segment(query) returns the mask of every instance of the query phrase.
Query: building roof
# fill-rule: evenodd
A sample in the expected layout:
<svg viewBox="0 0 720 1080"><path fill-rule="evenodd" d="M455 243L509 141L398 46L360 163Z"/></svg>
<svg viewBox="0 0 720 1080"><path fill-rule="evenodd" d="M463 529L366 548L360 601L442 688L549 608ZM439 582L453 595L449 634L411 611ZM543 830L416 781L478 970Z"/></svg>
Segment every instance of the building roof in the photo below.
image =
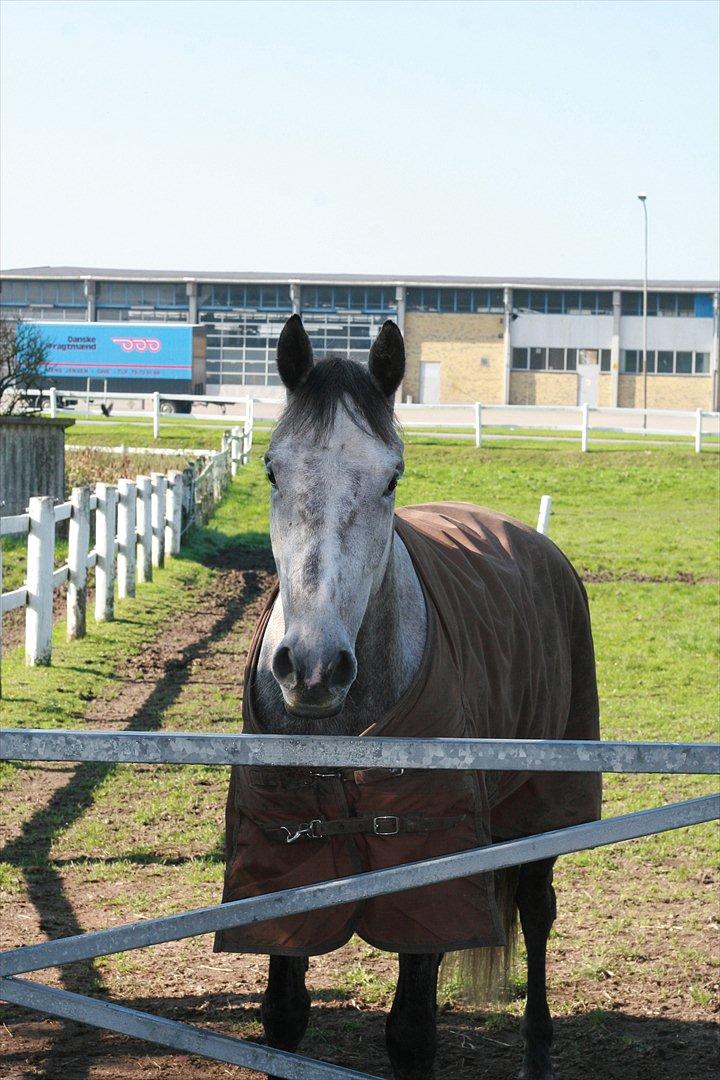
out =
<svg viewBox="0 0 720 1080"><path fill-rule="evenodd" d="M415 275L339 274L214 271L179 271L105 268L74 266L42 266L0 270L0 277L41 280L56 279L132 280L154 282L206 281L224 283L288 283L330 285L395 285L439 287L511 287L553 289L557 288L638 289L643 287L642 279L559 278L551 277L495 277ZM708 280L678 280L654 279L648 281L648 287L656 291L715 291L720 283Z"/></svg>

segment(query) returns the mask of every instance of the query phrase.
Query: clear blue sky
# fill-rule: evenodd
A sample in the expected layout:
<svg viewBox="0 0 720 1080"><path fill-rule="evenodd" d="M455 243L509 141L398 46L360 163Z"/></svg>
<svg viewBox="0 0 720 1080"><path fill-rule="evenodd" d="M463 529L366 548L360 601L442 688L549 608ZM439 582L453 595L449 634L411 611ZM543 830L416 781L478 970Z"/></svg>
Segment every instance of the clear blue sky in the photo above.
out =
<svg viewBox="0 0 720 1080"><path fill-rule="evenodd" d="M2 266L68 264L169 269L621 277L642 274L642 218L636 192L649 192L651 277L715 278L718 264L718 6L715 0L596 2L384 2L229 2L5 0L2 5Z"/></svg>

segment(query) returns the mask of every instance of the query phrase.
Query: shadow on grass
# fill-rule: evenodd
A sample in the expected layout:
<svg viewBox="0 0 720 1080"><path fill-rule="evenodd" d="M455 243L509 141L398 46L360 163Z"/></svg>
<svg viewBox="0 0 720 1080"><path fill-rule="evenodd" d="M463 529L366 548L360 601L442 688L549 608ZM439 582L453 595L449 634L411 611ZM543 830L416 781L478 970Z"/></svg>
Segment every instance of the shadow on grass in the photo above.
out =
<svg viewBox="0 0 720 1080"><path fill-rule="evenodd" d="M66 783L52 793L48 802L36 811L24 825L21 834L7 844L0 854L0 858L23 872L29 899L36 909L41 933L48 938L81 934L83 930L70 899L66 894L61 874L51 855L53 842L93 806L97 789L117 769L115 763L83 763L67 770L72 774ZM244 616L247 608L261 592L260 580L254 575L249 575L241 598L229 604L207 633L183 649L181 663L173 656L173 663L165 668L151 692L133 716L126 730L156 730L161 727L164 713L178 698L189 676L193 662L202 658L216 641L225 636ZM60 968L62 987L78 993L103 995L107 989L94 963L90 961ZM55 1054L52 1046L45 1054L44 1070L33 1074L47 1078L62 1074L64 1080L85 1080L89 1075L90 1061L74 1062L71 1073L55 1067ZM75 1023L63 1023L53 1045L64 1046L68 1039L73 1043L79 1029ZM252 568L258 568L257 557Z"/></svg>
<svg viewBox="0 0 720 1080"><path fill-rule="evenodd" d="M616 1012L599 1014L595 1011L556 1020L553 1058L562 1080L705 1080L716 1072L717 1056L714 1025L709 1022L675 1020ZM229 1067L192 1057L177 1058L179 1052L78 1025L75 1037L61 1045L61 1056L47 1062L47 1025L34 1027L35 1014L19 1009L12 1018L13 1027L28 1025L25 1050L6 1056L8 1066L19 1065L34 1071L44 1067L47 1080L78 1080L82 1061L91 1061L100 1075L142 1080L152 1059L157 1069L171 1057L173 1074L185 1077L227 1076ZM451 1011L440 1008L438 1016L437 1080L504 1080L517 1074L523 1052L519 1019L455 1008ZM384 1036L386 1010L375 1007L359 1009L336 992L333 1005L312 1010L309 1028L298 1053L349 1068L369 1070L376 1076L390 1076ZM259 1043L264 1041L258 1034L261 992L229 992L204 995L140 997L122 1003L131 1008ZM313 994L314 1003L329 994Z"/></svg>

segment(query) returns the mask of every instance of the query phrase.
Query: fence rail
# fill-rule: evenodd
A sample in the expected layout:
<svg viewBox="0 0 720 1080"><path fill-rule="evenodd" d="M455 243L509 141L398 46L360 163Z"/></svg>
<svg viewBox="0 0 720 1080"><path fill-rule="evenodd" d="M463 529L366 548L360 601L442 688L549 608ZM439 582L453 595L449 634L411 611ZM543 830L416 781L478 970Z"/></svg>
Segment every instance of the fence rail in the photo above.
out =
<svg viewBox="0 0 720 1080"><path fill-rule="evenodd" d="M8 950L0 955L0 997L17 1004L142 1038L161 1045L264 1071L292 1080L326 1077L375 1080L370 1076L142 1013L15 978L18 974L213 932L415 888L711 821L720 816L720 794L691 800L430 859L175 914ZM336 738L323 742L296 736L208 736L179 733L126 732L122 733L4 729L0 733L3 758L26 760L136 761L215 764L232 762L356 767L489 768L496 770L540 770L711 773L720 768L720 745L569 742L482 740Z"/></svg>
<svg viewBox="0 0 720 1080"><path fill-rule="evenodd" d="M116 594L118 600L135 595L136 584L152 581L153 569L162 567L166 557L179 554L183 536L193 523L206 521L240 466L247 463L252 445L252 411L244 427L236 426L223 435L221 451L197 451L198 459L184 469L119 480L117 485L98 483L92 492L89 487L74 487L68 500L57 505L49 495L30 498L27 513L0 517L0 537L27 537L27 576L24 584L3 594L2 589L2 557L0 548L0 662L2 655L2 615L25 607L25 653L27 665L43 665L51 663L54 593L67 583L67 629L69 641L85 636L89 578L88 571L95 571L95 621L113 620ZM68 561L55 569L56 525L68 521Z"/></svg>

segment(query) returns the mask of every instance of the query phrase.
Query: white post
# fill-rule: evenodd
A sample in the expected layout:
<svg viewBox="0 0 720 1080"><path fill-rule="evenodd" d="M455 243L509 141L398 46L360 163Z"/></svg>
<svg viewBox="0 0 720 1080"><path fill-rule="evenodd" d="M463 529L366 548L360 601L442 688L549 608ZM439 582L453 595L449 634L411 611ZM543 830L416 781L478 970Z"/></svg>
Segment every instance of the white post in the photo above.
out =
<svg viewBox="0 0 720 1080"><path fill-rule="evenodd" d="M49 393L50 417L54 419L57 418L57 392L54 386L50 388Z"/></svg>
<svg viewBox="0 0 720 1080"><path fill-rule="evenodd" d="M588 452L588 440L589 418L589 407L588 403L581 404L582 419L581 417L581 452Z"/></svg>
<svg viewBox="0 0 720 1080"><path fill-rule="evenodd" d="M152 531L152 566L161 568L164 564L165 550L165 505L167 481L164 475L160 473L151 473L152 487L151 509Z"/></svg>
<svg viewBox="0 0 720 1080"><path fill-rule="evenodd" d="M137 476L136 480L137 500L137 574L139 582L150 582L152 578L152 482L149 476Z"/></svg>
<svg viewBox="0 0 720 1080"><path fill-rule="evenodd" d="M231 429L231 476L236 477L242 457L242 442L240 432L241 430L237 425Z"/></svg>
<svg viewBox="0 0 720 1080"><path fill-rule="evenodd" d="M27 587L28 591L25 628L25 642L26 664L31 665L48 665L51 659L52 643L53 589L53 567L55 528L52 496L30 497L29 504L29 526L27 550Z"/></svg>
<svg viewBox="0 0 720 1080"><path fill-rule="evenodd" d="M156 391L152 393L153 409L153 439L159 439L160 410L160 393Z"/></svg>
<svg viewBox="0 0 720 1080"><path fill-rule="evenodd" d="M703 409L696 409L696 416L695 441L695 453L701 453L702 449L702 443L703 431L702 427L703 421Z"/></svg>
<svg viewBox="0 0 720 1080"><path fill-rule="evenodd" d="M246 399L246 404L244 426L244 435L242 464L244 465L248 463L249 458L252 447L254 418L254 400L251 396Z"/></svg>
<svg viewBox="0 0 720 1080"><path fill-rule="evenodd" d="M69 570L67 596L67 637L69 641L86 636L87 584L87 559L89 547L90 525L90 491L88 487L77 487L72 490L70 497L72 509L69 523L68 546L68 564Z"/></svg>
<svg viewBox="0 0 720 1080"><path fill-rule="evenodd" d="M552 498L548 495L543 495L541 499L537 524L537 531L545 536L548 533L550 516L552 512Z"/></svg>
<svg viewBox="0 0 720 1080"><path fill-rule="evenodd" d="M223 492L222 475L222 462L223 456L222 452L214 452L212 460L211 475L212 473L212 487L213 505L217 504L222 497Z"/></svg>
<svg viewBox="0 0 720 1080"><path fill-rule="evenodd" d="M117 522L118 544L117 565L118 599L135 596L136 558L136 511L137 493L135 483L128 479L119 479L118 484L118 509Z"/></svg>
<svg viewBox="0 0 720 1080"><path fill-rule="evenodd" d="M180 552L182 521L182 514L184 479L183 471L169 471L166 501L165 550L170 555L176 555Z"/></svg>
<svg viewBox="0 0 720 1080"><path fill-rule="evenodd" d="M114 614L115 553L117 509L117 490L114 486L99 482L96 486L97 505L96 516L96 549L97 555L95 585L95 617L97 622L112 621Z"/></svg>
<svg viewBox="0 0 720 1080"><path fill-rule="evenodd" d="M480 448L482 444L482 406L480 402L476 402L474 407L475 409L475 442L476 448Z"/></svg>

